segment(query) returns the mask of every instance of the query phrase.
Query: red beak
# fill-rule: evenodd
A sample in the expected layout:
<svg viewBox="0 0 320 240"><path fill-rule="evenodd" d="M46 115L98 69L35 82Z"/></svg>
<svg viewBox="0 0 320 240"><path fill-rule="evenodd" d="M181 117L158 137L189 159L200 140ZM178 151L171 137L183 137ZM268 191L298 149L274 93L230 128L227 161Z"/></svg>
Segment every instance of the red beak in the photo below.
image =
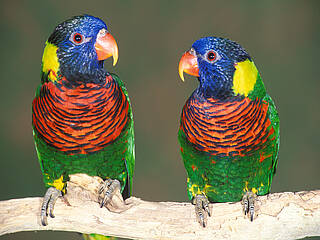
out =
<svg viewBox="0 0 320 240"><path fill-rule="evenodd" d="M96 41L95 46L96 51L98 60L104 60L112 56L113 56L113 66L116 65L118 58L118 47L116 42L112 35L104 29L101 29L98 34Z"/></svg>
<svg viewBox="0 0 320 240"><path fill-rule="evenodd" d="M184 80L184 78L183 73L185 72L190 75L199 77L199 70L197 58L194 52L195 51L188 50L190 51L185 52L181 58L179 64L179 75L183 82Z"/></svg>

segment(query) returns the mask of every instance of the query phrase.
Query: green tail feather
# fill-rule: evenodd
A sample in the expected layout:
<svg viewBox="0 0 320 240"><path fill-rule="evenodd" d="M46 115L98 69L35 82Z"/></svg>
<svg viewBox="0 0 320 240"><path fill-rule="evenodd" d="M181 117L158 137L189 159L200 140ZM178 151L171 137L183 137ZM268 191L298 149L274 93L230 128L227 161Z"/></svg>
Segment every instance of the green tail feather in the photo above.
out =
<svg viewBox="0 0 320 240"><path fill-rule="evenodd" d="M96 234L83 234L83 236L84 240L115 240L118 239L114 237L110 237Z"/></svg>

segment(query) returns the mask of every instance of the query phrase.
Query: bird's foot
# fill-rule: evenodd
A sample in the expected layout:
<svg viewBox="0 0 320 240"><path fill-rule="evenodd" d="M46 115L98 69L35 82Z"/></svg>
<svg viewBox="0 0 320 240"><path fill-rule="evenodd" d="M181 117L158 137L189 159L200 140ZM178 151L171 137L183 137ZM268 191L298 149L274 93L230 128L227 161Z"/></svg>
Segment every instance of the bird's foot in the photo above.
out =
<svg viewBox="0 0 320 240"><path fill-rule="evenodd" d="M62 196L62 192L54 187L49 187L51 188L48 188L44 196L41 208L40 219L41 217L41 224L44 226L48 225L47 219L48 213L49 211L49 215L52 219L53 218L55 217L53 213L54 206L56 202L57 198Z"/></svg>
<svg viewBox="0 0 320 240"><path fill-rule="evenodd" d="M101 208L110 202L115 194L118 192L120 193L121 188L121 186L120 182L116 179L113 179L115 180L108 178L110 179L105 180L100 186L98 194L103 196L100 202L100 206ZM121 198L122 198L121 194L120 194ZM122 200L123 202L123 199Z"/></svg>
<svg viewBox="0 0 320 240"><path fill-rule="evenodd" d="M101 209L104 205L110 212L120 213L132 207L133 205L124 201L121 192L121 185L119 181L115 179L115 180L111 179L107 179L101 184L98 192L99 196L99 201Z"/></svg>
<svg viewBox="0 0 320 240"><path fill-rule="evenodd" d="M193 199L192 203L195 205L195 210L197 219L201 226L206 227L207 223L207 215L210 216L211 216L211 210L209 206L209 201L207 197L203 194L197 194Z"/></svg>
<svg viewBox="0 0 320 240"><path fill-rule="evenodd" d="M255 212L255 208L256 196L257 198L256 194L251 191L247 191L243 197L242 200L244 214L247 215L247 213L249 218L250 216L250 220L253 221L254 216Z"/></svg>

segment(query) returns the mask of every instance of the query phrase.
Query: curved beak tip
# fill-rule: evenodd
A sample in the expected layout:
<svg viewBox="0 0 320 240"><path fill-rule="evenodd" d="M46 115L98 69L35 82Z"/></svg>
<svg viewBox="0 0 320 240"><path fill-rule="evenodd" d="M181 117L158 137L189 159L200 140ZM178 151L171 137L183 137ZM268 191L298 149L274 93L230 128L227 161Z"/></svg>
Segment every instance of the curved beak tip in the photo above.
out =
<svg viewBox="0 0 320 240"><path fill-rule="evenodd" d="M184 76L184 70L182 66L181 65L180 63L179 65L179 75L182 81L184 82L185 81Z"/></svg>
<svg viewBox="0 0 320 240"><path fill-rule="evenodd" d="M179 65L179 75L182 81L184 81L184 72L193 76L195 76L199 77L199 70L198 66L197 57L193 54L190 53L190 51L188 51L184 53L180 60Z"/></svg>
<svg viewBox="0 0 320 240"><path fill-rule="evenodd" d="M113 66L115 66L117 64L118 60L118 48L115 48L113 55Z"/></svg>
<svg viewBox="0 0 320 240"><path fill-rule="evenodd" d="M105 35L98 37L96 41L95 46L96 51L98 60L104 60L112 56L113 56L113 66L115 66L118 60L118 47L116 42L112 35L110 33L106 33Z"/></svg>

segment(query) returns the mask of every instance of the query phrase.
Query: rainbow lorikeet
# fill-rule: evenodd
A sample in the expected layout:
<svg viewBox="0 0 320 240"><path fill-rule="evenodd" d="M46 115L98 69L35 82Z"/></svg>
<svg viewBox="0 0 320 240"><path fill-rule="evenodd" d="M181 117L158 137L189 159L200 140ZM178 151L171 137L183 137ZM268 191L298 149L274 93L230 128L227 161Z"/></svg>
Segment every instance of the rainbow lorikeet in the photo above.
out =
<svg viewBox="0 0 320 240"><path fill-rule="evenodd" d="M269 193L273 176L276 170L279 146L279 117L273 101L266 91L259 73L249 54L238 44L228 39L213 37L205 37L194 42L191 49L182 56L179 65L179 73L182 81L184 72L198 77L199 85L187 101L182 111L178 137L181 148L181 153L187 173L187 189L189 197L195 205L197 218L201 225L205 226L207 214L211 216L211 211L208 206L208 202L233 202L242 200L244 205L244 213L249 215L252 222L254 214L254 201L256 195L264 195Z"/></svg>
<svg viewBox="0 0 320 240"><path fill-rule="evenodd" d="M135 161L134 150L134 132L132 111L127 91L119 77L104 70L104 60L113 55L115 65L118 58L118 48L116 42L107 29L106 25L101 19L87 15L73 17L58 25L50 36L46 43L42 60L41 81L32 104L34 140L45 184L48 189L44 197L41 213L41 221L43 225L47 225L47 211L53 218L53 207L56 199L64 194L67 188L66 183L70 174L83 173L93 176L98 176L106 181L102 187L106 197L101 201L101 208L112 195L115 189L120 188L125 198L130 195L132 188L132 180Z"/></svg>

